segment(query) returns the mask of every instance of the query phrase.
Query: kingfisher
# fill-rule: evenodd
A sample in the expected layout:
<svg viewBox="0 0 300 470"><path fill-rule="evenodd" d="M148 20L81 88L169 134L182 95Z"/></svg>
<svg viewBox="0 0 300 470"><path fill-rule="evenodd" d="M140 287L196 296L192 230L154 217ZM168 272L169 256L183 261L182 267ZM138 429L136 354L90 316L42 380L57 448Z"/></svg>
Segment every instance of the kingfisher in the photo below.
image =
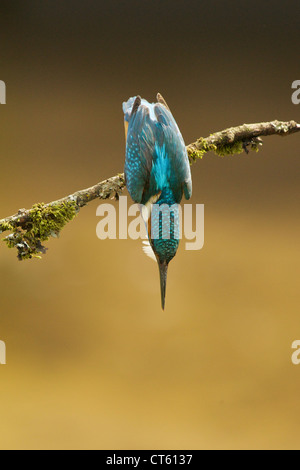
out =
<svg viewBox="0 0 300 470"><path fill-rule="evenodd" d="M125 167L125 179L127 188L132 200L140 205L141 213L146 225L148 240L143 250L158 263L160 277L161 297L161 306L164 311L168 267L169 263L175 256L178 248L180 235L179 205L184 193L186 200L190 199L192 192L192 181L189 161L185 144L176 122L166 102L160 93L157 93L157 103L150 103L139 96L131 97L123 105L126 144Z"/></svg>

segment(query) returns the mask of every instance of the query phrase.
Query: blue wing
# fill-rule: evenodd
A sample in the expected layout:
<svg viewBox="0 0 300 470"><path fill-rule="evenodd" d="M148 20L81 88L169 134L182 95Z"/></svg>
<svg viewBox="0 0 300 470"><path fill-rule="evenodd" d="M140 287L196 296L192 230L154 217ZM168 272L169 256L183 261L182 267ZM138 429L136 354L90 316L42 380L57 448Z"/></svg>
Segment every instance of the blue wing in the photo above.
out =
<svg viewBox="0 0 300 470"><path fill-rule="evenodd" d="M145 100L138 97L129 99L123 106L125 121L128 125L126 147L125 174L128 191L135 202L145 204L153 197L167 187L171 188L176 202L181 202L183 191L187 199L191 198L192 187L190 167L185 145L178 127L170 111L164 103L150 104Z"/></svg>

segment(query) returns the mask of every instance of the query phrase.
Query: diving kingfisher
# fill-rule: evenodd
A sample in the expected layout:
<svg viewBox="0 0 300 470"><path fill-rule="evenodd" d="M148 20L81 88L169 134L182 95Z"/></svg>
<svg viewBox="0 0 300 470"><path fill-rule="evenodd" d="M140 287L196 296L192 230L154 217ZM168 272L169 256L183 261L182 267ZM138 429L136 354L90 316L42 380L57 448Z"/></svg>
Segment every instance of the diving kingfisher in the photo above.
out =
<svg viewBox="0 0 300 470"><path fill-rule="evenodd" d="M180 131L172 114L162 95L158 93L156 103L150 103L139 96L133 97L123 104L126 145L125 170L125 178L128 191L134 202L140 205L141 213L146 225L149 242L147 247L143 247L145 252L156 259L159 268L161 292L161 305L164 310L165 301L168 264L176 254L178 248L180 235L179 206L184 192L185 199L190 199L192 192L192 184L190 167L186 147Z"/></svg>

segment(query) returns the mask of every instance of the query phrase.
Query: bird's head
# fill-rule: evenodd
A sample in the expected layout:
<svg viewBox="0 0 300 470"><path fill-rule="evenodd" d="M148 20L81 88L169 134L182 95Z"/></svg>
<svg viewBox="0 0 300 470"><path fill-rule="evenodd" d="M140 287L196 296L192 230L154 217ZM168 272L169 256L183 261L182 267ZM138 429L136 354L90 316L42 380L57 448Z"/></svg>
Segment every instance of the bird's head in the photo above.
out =
<svg viewBox="0 0 300 470"><path fill-rule="evenodd" d="M151 245L157 261L160 275L161 297L161 305L164 310L165 305L165 301L166 289L167 278L168 266L170 262L176 254L178 247L179 243L178 239L151 239Z"/></svg>

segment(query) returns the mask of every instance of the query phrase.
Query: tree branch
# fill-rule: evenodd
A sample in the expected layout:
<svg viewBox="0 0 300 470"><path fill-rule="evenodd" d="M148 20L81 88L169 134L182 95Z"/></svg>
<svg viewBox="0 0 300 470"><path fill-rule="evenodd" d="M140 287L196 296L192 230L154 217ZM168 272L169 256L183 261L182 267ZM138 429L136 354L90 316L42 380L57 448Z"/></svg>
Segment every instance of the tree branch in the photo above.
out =
<svg viewBox="0 0 300 470"><path fill-rule="evenodd" d="M88 188L47 204L36 204L30 209L20 209L17 214L0 220L0 233L7 231L13 232L4 239L9 248L17 248L19 260L35 257L40 257L38 253L45 253L46 249L41 242L48 240L52 236L57 237L65 224L74 218L81 208L93 200L98 199L118 198L125 187L124 174L119 174ZM219 156L238 154L244 152L249 153L249 149L257 152L262 145L262 136L277 135L286 136L300 131L300 125L294 121L284 122L275 120L275 121L252 124L246 124L229 128L211 135L205 138L200 138L186 147L191 164L198 159L202 159L205 153L212 151Z"/></svg>
<svg viewBox="0 0 300 470"><path fill-rule="evenodd" d="M261 136L277 135L286 136L300 131L300 125L294 121L283 122L275 120L275 121L250 124L244 124L236 127L232 127L213 134L206 138L200 138L195 142L187 146L187 149L190 159L202 158L203 154L210 150L215 152L218 156L231 155L235 153L249 152L248 147L252 150L258 151L262 144Z"/></svg>

